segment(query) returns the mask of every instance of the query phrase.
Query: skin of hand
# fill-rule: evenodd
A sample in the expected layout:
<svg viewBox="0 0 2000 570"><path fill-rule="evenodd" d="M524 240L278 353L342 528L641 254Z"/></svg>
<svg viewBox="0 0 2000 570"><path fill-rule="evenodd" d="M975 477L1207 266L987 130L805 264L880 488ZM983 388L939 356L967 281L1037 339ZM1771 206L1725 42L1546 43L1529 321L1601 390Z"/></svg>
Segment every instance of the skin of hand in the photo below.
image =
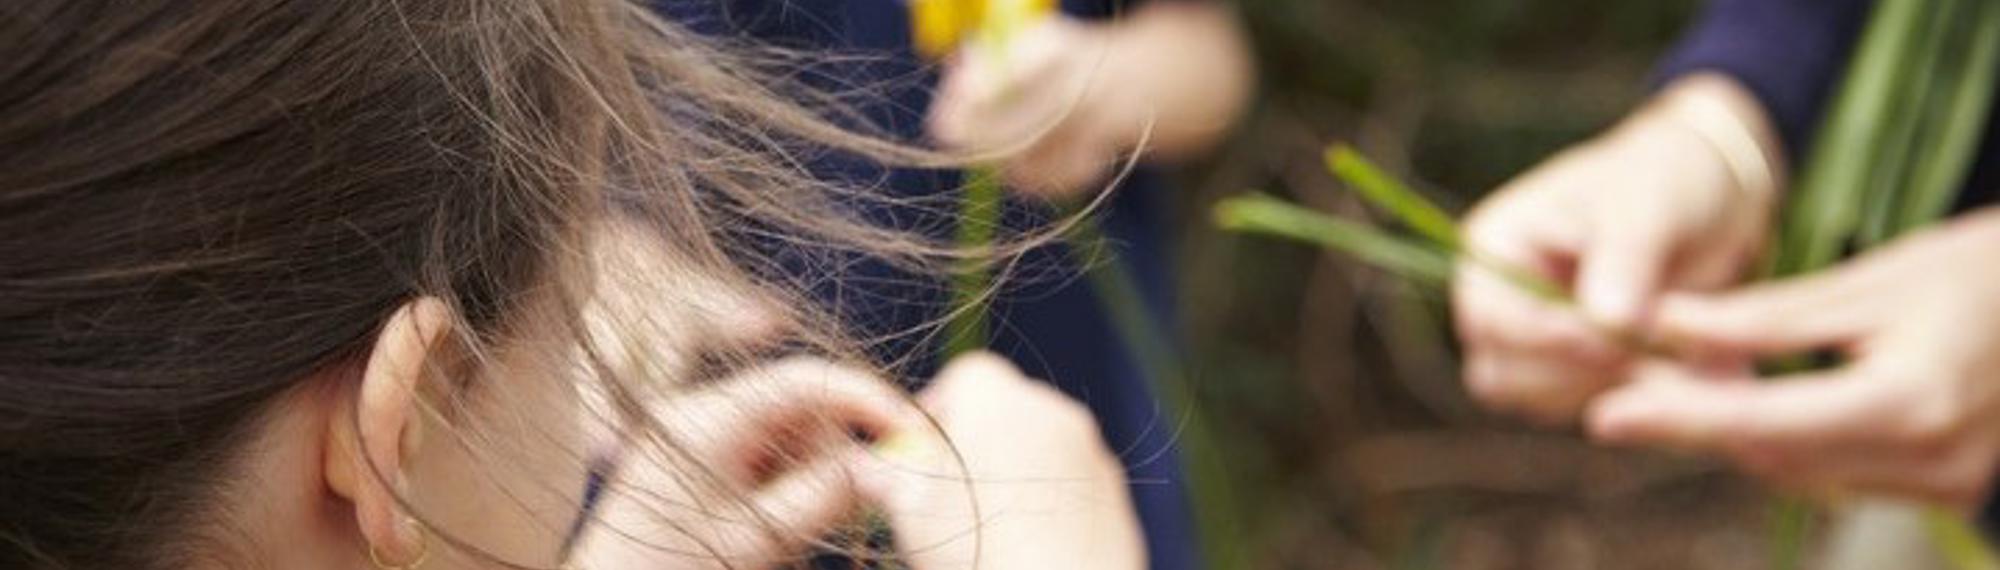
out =
<svg viewBox="0 0 2000 570"><path fill-rule="evenodd" d="M1746 89L1721 75L1698 75L1678 80L1609 132L1559 154L1509 182L1477 206L1465 221L1466 248L1477 259L1499 262L1531 272L1570 288L1581 307L1564 306L1536 298L1477 262L1461 262L1452 290L1455 324L1464 349L1468 391L1485 406L1549 424L1573 423L1587 402L1628 369L1633 357L1610 332L1636 330L1647 318L1658 295L1666 291L1715 289L1735 282L1762 245L1775 197L1739 185L1723 156L1701 134L1664 109L1689 102L1681 98L1708 98L1723 105L1769 156L1780 156L1763 111Z"/></svg>
<svg viewBox="0 0 2000 570"><path fill-rule="evenodd" d="M1899 240L1850 262L1819 273L1720 294L1676 294L1662 300L1655 332L1722 362L1830 350L1846 357L1840 366L1755 382L1737 366L1714 371L1661 361L1641 365L1630 383L1605 394L1589 411L1588 424L1595 437L1612 442L1659 445L1725 454L1753 473L1806 492L1875 494L1911 499L1968 511L1984 502L2000 454L2000 330L2000 267L1988 262L2000 255L2000 211L1987 210Z"/></svg>
<svg viewBox="0 0 2000 570"><path fill-rule="evenodd" d="M1098 186L1123 157L1143 144L1151 157L1171 159L1196 153L1217 142L1246 107L1253 82L1251 59L1232 11L1216 2L1155 2L1101 24L1054 15L1005 42L1001 52L974 41L946 63L937 96L926 123L931 136L948 149L1003 157L1003 176L1013 189L1052 199L1074 198Z"/></svg>
<svg viewBox="0 0 2000 570"><path fill-rule="evenodd" d="M864 502L849 478L850 458L863 453L852 433L887 434L930 427L916 401L898 387L861 368L802 355L764 362L750 360L782 344L798 326L778 302L742 285L675 265L654 234L642 228L616 225L594 241L603 273L584 316L589 329L599 334L597 356L623 376L640 379L668 369L675 382L639 389L628 395L658 423L658 440L628 436L616 397L601 390L581 390L586 445L615 453L617 468L574 553L577 568L764 568L795 561L829 530L851 521ZM627 334L672 342L643 351L629 350L621 340Z"/></svg>
<svg viewBox="0 0 2000 570"><path fill-rule="evenodd" d="M857 485L882 508L894 532L900 552L913 570L1036 570L1054 568L1137 570L1147 565L1143 539L1121 464L1104 444L1090 411L1046 384L1029 379L1007 361L991 354L971 354L954 359L920 398L943 430L920 429L890 436L855 471Z"/></svg>
<svg viewBox="0 0 2000 570"><path fill-rule="evenodd" d="M810 357L792 357L735 373L728 378L661 401L654 411L673 447L628 445L619 471L577 553L578 568L719 568L770 567L798 561L817 539L853 518L865 501L851 477L853 458L866 453L850 435L856 431L881 434L920 431L929 427L917 404L895 387L864 370Z"/></svg>

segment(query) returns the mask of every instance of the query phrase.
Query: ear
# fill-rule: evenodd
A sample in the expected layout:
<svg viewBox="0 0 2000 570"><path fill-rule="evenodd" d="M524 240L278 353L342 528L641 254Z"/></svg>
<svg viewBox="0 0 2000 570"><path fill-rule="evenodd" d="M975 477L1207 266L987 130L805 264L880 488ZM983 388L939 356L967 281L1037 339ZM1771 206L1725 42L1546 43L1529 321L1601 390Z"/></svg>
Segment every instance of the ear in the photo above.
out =
<svg viewBox="0 0 2000 570"><path fill-rule="evenodd" d="M404 488L405 460L417 450L422 419L417 408L426 370L436 365L440 354L438 343L452 324L450 312L438 299L425 297L406 303L385 322L368 356L358 389L329 416L324 467L328 490L352 503L362 538L386 559L408 560L422 553L424 538L397 502L397 491Z"/></svg>

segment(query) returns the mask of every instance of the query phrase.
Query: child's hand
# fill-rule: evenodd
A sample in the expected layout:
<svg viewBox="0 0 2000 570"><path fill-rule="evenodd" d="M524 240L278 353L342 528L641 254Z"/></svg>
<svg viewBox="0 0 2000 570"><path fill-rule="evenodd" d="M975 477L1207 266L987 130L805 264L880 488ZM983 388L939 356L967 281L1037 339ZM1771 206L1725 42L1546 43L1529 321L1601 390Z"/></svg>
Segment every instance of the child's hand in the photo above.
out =
<svg viewBox="0 0 2000 570"><path fill-rule="evenodd" d="M1734 282L1762 244L1772 206L1771 188L1747 188L1711 141L1662 106L1689 103L1675 98L1710 97L1745 119L1744 133L1762 133L1761 112L1740 86L1713 76L1698 76L1677 82L1654 102L1655 110L1641 111L1609 133L1560 154L1507 184L1475 209L1465 226L1468 251L1534 272L1571 288L1581 305L1581 312L1537 299L1477 265L1462 264L1452 292L1457 328L1465 348L1465 376L1470 392L1487 405L1556 424L1573 421L1588 399L1622 374L1630 357L1607 332L1633 330L1643 323L1657 295L1664 291L1713 289Z"/></svg>
<svg viewBox="0 0 2000 570"><path fill-rule="evenodd" d="M989 354L973 354L955 359L921 398L944 430L944 438L926 428L889 436L855 473L862 490L881 504L893 528L903 558L916 570L1036 570L1049 568L1138 569L1146 566L1143 542L1121 464L1102 441L1096 423L1086 408L1045 384L1028 379L1006 361Z"/></svg>
<svg viewBox="0 0 2000 570"><path fill-rule="evenodd" d="M2000 214L1989 211L1903 240L1822 273L1725 294L1669 296L1660 306L1656 329L1678 343L1723 360L1800 354L1815 350L1839 350L1850 360L1838 368L1753 383L1743 375L1714 374L1664 362L1644 364L1632 383L1613 390L1592 406L1588 420L1593 434L1610 441L1674 446L1728 454L1753 473L1809 491L1878 493L1971 510L1987 496L2000 454L2000 295Z"/></svg>
<svg viewBox="0 0 2000 570"><path fill-rule="evenodd" d="M1068 16L1050 17L1006 41L1000 52L974 41L948 62L927 122L930 134L947 147L976 153L1007 153L1002 172L1011 188L1049 198L1071 198L1102 186L1108 173L1144 141L1147 152L1172 157L1202 149L1220 138L1246 103L1250 87L1250 64L1232 14L1225 8L1202 3L1163 2L1145 6L1107 22L1084 22Z"/></svg>
<svg viewBox="0 0 2000 570"><path fill-rule="evenodd" d="M850 477L855 458L865 453L851 437L856 432L875 434L920 432L929 428L916 403L894 386L867 371L809 357L794 357L758 366L664 400L651 411L660 429L625 445L595 516L587 522L576 560L578 568L765 568L797 561L824 534L851 519L864 501Z"/></svg>
<svg viewBox="0 0 2000 570"><path fill-rule="evenodd" d="M1109 92L1116 87L1103 81L1111 29L1056 15L1009 40L1001 53L973 43L949 62L928 119L930 134L945 146L976 152L1010 152L1010 157L1002 171L1009 185L1027 192L1055 197L1067 196L1101 179L1120 154L1136 142L1145 120L1131 109L1108 108Z"/></svg>

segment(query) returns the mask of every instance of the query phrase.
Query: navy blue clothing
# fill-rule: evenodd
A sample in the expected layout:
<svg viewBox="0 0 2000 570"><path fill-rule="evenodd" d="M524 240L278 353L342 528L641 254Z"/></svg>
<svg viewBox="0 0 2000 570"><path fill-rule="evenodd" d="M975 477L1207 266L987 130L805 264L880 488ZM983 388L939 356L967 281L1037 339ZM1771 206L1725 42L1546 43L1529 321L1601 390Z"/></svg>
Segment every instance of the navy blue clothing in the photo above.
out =
<svg viewBox="0 0 2000 570"><path fill-rule="evenodd" d="M1137 362L1123 347L1106 314L1067 248L1052 246L1029 253L1013 271L991 309L991 349L1010 357L1029 374L1046 379L1088 405L1100 422L1105 440L1125 461L1154 569L1198 568L1195 534L1174 439L1176 415L1159 409ZM913 54L906 4L903 0L655 0L654 5L669 17L700 32L727 38L742 38L831 57L815 58L795 75L814 88L866 94L852 100L867 121L907 140L922 140L922 120L936 82L935 69ZM907 371L924 379L936 370L940 338L919 332L942 316L950 298L947 282L912 274L867 259L809 250L795 244L775 244L770 252L786 270L808 272L834 262L846 265L832 282L819 283L813 291L883 358L914 358ZM1144 300L1160 324L1172 323L1168 256L1164 248L1165 191L1159 174L1142 169L1124 183L1098 221L1121 259L1143 289ZM817 176L873 186L905 204L868 203L864 209L875 223L948 237L961 178L958 172L889 169L852 157L830 156L812 162ZM1005 213L1009 227L1026 228L1052 215L1047 206L1016 200ZM1065 2L1065 9L1084 18L1111 15L1117 8L1108 0Z"/></svg>
<svg viewBox="0 0 2000 570"><path fill-rule="evenodd" d="M1698 71L1719 71L1734 77L1753 91L1774 121L1793 164L1806 153L1831 96L1845 72L1851 54L1876 3L1872 0L1714 0L1660 67L1661 82ZM2000 112L1991 112L1981 141L1975 165L1958 199L1959 211L1993 204L2000 195L2000 146L1994 137L2000 132ZM1981 518L1990 533L2000 525L2000 502L1989 503Z"/></svg>

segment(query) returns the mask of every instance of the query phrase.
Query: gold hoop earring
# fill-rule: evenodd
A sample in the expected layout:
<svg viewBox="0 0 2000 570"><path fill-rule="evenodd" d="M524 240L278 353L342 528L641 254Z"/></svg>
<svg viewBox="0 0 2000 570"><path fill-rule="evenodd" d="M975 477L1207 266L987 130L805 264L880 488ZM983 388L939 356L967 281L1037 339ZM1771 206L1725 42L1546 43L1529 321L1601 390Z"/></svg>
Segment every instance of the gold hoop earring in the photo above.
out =
<svg viewBox="0 0 2000 570"><path fill-rule="evenodd" d="M392 564L385 562L377 546L373 544L369 544L368 553L370 561L377 570L415 570L421 567L427 560L430 554L430 534L425 526L413 519L405 522L417 531L420 538L418 552L411 561L401 564Z"/></svg>

